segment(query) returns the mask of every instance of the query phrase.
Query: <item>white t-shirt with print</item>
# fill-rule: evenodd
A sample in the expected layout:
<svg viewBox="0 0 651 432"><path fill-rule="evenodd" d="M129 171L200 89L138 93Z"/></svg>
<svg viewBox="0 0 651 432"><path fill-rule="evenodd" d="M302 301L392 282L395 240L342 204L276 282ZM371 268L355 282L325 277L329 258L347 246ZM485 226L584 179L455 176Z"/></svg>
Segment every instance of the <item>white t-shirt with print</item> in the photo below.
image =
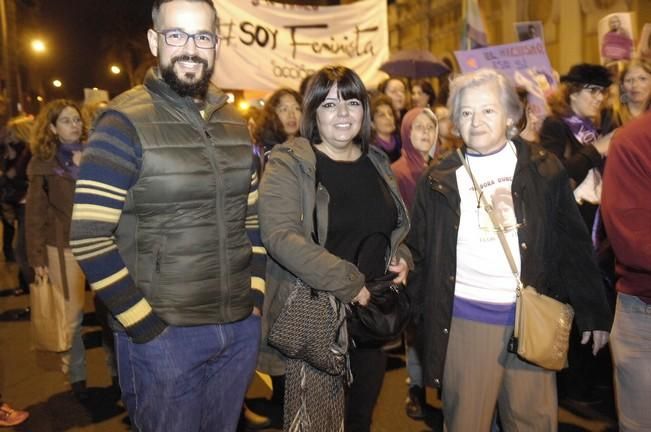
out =
<svg viewBox="0 0 651 432"><path fill-rule="evenodd" d="M461 200L457 247L457 262L455 296L466 300L500 304L511 304L515 302L516 281L492 223L463 164L456 172L457 182ZM473 174L481 187L481 191L492 204L496 215L506 230L505 234L519 273L520 269L520 254L518 246L517 224L511 192L511 185L517 160L515 148L509 141L501 150L489 155L477 155L467 154L466 158Z"/></svg>

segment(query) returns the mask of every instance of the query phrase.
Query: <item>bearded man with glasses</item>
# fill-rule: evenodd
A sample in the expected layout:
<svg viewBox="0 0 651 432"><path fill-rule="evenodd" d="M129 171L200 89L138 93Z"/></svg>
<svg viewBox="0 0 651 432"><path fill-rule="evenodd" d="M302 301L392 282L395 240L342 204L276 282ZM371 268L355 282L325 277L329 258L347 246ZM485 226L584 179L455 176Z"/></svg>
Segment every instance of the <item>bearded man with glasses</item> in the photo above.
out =
<svg viewBox="0 0 651 432"><path fill-rule="evenodd" d="M245 228L253 158L246 122L228 102L226 95L209 83L219 49L218 15L211 0L155 0L152 11L153 28L146 33L152 54L158 58L158 66L149 70L143 84L117 97L99 117L89 143L76 187L71 234L71 246L91 285L115 318L115 341L122 397L136 431L235 431L244 395L255 368L260 332L260 320L251 287L261 280L252 276L251 247Z"/></svg>

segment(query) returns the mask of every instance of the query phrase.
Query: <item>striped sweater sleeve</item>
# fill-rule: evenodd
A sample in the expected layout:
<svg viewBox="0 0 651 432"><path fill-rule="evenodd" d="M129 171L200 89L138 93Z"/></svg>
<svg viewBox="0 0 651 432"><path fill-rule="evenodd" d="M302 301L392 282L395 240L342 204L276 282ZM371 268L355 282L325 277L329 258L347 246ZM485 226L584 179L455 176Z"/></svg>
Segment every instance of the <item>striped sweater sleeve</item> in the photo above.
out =
<svg viewBox="0 0 651 432"><path fill-rule="evenodd" d="M92 288L136 343L144 343L153 339L165 329L166 325L154 312L141 291L137 287L126 266L117 248L115 233L125 202L127 192L137 179L140 166L141 146L134 128L128 120L120 114L111 112L104 115L98 122L85 150L75 191L70 240L72 251L83 270Z"/></svg>
<svg viewBox="0 0 651 432"><path fill-rule="evenodd" d="M246 222L246 231L252 246L251 277L251 285L254 304L261 313L262 311L266 284L265 279L266 263L267 255L261 239L258 215L258 189L261 172L261 159L255 152L256 147L254 145L254 157L251 180L251 188L248 198L248 202Z"/></svg>

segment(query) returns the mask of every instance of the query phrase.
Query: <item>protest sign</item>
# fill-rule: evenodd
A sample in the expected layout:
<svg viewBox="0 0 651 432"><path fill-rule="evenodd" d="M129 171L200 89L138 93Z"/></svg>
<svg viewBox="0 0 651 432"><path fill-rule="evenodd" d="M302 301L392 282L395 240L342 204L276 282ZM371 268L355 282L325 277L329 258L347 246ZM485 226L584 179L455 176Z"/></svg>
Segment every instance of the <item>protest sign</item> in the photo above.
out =
<svg viewBox="0 0 651 432"><path fill-rule="evenodd" d="M527 90L529 103L534 115L542 121L548 112L546 98L555 87L557 83L546 52L544 43L538 37L537 38L511 44L500 45L466 51L454 51L462 73L467 73L482 68L492 68L504 74L512 79L517 87L521 87Z"/></svg>

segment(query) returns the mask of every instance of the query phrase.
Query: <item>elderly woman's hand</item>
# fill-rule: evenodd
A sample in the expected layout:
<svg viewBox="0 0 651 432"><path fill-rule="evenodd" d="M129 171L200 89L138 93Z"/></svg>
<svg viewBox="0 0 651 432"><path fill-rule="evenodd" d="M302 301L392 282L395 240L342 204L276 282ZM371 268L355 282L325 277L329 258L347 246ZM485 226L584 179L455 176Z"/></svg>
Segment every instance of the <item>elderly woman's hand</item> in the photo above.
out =
<svg viewBox="0 0 651 432"><path fill-rule="evenodd" d="M396 278L392 280L396 284L406 284L407 280L407 275L409 271L408 265L404 258L400 258L398 261L394 256L389 267L389 271L397 273Z"/></svg>
<svg viewBox="0 0 651 432"><path fill-rule="evenodd" d="M595 357L599 350L605 346L608 341L609 336L609 332L605 331L596 330L592 331L583 331L582 336L581 344L587 344L592 336L593 341L592 348L592 352Z"/></svg>

